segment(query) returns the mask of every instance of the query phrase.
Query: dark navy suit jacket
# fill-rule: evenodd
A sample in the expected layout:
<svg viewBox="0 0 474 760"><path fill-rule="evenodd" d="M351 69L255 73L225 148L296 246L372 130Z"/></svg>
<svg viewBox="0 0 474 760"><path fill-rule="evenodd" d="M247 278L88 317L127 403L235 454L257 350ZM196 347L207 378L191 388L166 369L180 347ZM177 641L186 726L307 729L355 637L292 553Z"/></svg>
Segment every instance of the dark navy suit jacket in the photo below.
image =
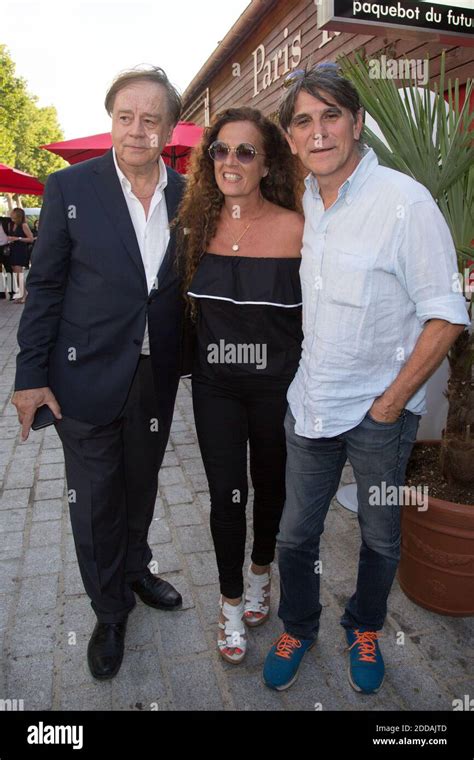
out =
<svg viewBox="0 0 474 760"><path fill-rule="evenodd" d="M149 295L139 246L110 150L105 156L81 163L52 174L47 181L40 221L40 229L27 282L28 295L18 331L19 353L17 357L16 390L49 386L59 401L63 415L92 424L106 425L118 417L126 400L140 354L147 315L149 329L151 358L157 386L160 423L170 425L182 363L182 338L184 302L181 291L181 281L176 263L175 232L171 230L170 242L158 273L157 287ZM167 166L168 182L165 193L169 222L175 216L183 191L184 179Z"/></svg>

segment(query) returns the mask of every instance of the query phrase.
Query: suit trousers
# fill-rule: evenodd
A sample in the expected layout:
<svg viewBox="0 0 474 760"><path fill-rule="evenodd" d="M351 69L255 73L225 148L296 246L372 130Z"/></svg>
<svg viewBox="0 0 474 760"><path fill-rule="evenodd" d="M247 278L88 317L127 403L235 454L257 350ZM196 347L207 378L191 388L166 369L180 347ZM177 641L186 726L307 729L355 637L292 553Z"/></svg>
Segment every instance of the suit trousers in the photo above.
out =
<svg viewBox="0 0 474 760"><path fill-rule="evenodd" d="M158 418L154 374L149 356L141 355L124 408L116 420L106 425L95 425L65 417L55 423L64 451L70 515L77 557L84 586L99 621L107 623L117 622L124 619L135 605L135 596L128 583L143 577L153 555L147 541L149 527L153 516L158 484L158 474L164 455L169 435L170 425L163 427Z"/></svg>

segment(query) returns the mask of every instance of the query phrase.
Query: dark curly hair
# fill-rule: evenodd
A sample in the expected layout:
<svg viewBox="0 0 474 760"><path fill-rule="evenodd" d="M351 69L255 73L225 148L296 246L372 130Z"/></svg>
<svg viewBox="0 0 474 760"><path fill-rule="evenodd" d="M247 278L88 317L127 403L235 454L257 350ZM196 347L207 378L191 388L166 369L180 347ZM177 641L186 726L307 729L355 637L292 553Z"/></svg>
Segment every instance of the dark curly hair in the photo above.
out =
<svg viewBox="0 0 474 760"><path fill-rule="evenodd" d="M228 108L216 116L211 125L204 132L201 142L193 151L188 172L188 184L178 212L176 223L177 227L180 268L183 275L184 294L188 305L188 311L194 320L196 313L195 302L186 295L201 257L209 242L215 235L217 224L224 201L224 197L215 180L214 164L208 153L208 148L216 139L221 129L228 123L239 121L248 121L253 123L261 133L266 157L266 165L269 169L268 175L261 180L260 189L263 197L272 203L294 211L299 210L299 205L297 199L298 175L297 165L282 131L278 126L259 111L248 107Z"/></svg>

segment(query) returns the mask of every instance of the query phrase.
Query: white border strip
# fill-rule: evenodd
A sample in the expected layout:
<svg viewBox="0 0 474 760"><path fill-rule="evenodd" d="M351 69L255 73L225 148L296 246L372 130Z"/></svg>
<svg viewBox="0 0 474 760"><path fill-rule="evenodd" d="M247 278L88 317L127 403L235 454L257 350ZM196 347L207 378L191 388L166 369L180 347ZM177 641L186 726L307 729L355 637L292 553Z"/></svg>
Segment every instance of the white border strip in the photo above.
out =
<svg viewBox="0 0 474 760"><path fill-rule="evenodd" d="M221 300L231 302L235 304L246 305L268 305L280 307L285 308L293 308L297 307L302 306L302 302L294 304L285 304L269 302L255 301L236 301L232 299L228 298L215 296L211 295L202 295L198 294L188 291L187 294L196 298L207 298L217 300Z"/></svg>

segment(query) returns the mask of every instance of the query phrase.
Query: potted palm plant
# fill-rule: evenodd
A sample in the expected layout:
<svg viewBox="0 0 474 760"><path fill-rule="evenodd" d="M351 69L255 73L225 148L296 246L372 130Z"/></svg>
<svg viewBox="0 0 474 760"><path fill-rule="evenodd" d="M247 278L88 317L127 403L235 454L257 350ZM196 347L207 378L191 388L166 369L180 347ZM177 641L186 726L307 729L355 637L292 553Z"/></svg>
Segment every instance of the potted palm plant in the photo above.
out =
<svg viewBox="0 0 474 760"><path fill-rule="evenodd" d="M429 496L426 505L403 506L402 514L402 551L399 572L400 585L409 598L422 606L442 614L465 616L474 614L474 337L472 326L459 336L448 356L450 375L446 392L448 407L447 421L440 441L420 441L415 445L407 473L407 485L424 486ZM342 72L357 87L364 107L377 123L386 143L365 127L365 141L374 149L383 165L408 174L428 188L443 214L452 234L458 258L459 280L452 285L464 293L472 321L471 274L474 270L474 144L473 135L474 113L468 112L474 82L467 81L464 103L461 104L459 80L445 82L445 56L443 51L438 85L419 88L411 81L396 82L390 78L374 78L375 66L359 53L353 58L339 58Z"/></svg>

